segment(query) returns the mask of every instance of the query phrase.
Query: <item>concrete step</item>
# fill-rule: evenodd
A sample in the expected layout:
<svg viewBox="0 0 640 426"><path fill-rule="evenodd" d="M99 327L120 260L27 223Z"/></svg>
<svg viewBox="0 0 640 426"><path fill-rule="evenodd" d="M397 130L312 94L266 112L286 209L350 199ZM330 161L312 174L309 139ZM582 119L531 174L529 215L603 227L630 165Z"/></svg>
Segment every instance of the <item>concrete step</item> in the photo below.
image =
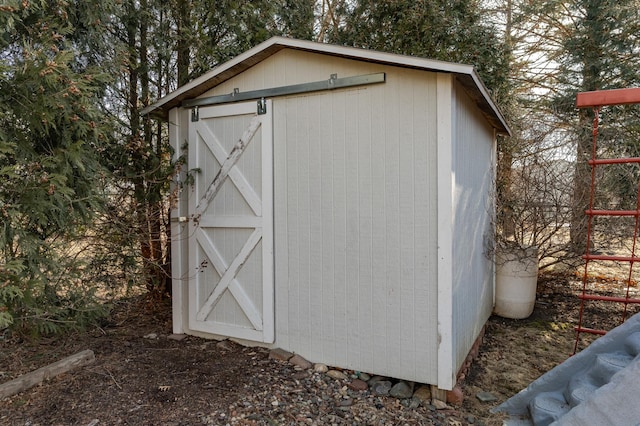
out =
<svg viewBox="0 0 640 426"><path fill-rule="evenodd" d="M537 395L529 404L529 414L534 425L539 426L547 426L557 420L571 409L571 407L564 398L562 394L558 392L545 392Z"/></svg>
<svg viewBox="0 0 640 426"><path fill-rule="evenodd" d="M569 358L563 363L540 377L525 389L494 409L493 412L506 412L511 416L504 424L511 426L516 419L529 418L535 425L548 425L558 418L558 424L569 425L633 425L640 426L640 405L636 401L640 392L640 314L636 314L621 325L602 336L581 352Z"/></svg>
<svg viewBox="0 0 640 426"><path fill-rule="evenodd" d="M635 357L640 354L640 332L635 332L626 337L624 345L626 350L628 350L629 354Z"/></svg>
<svg viewBox="0 0 640 426"><path fill-rule="evenodd" d="M591 369L588 371L588 375L598 387L608 383L613 375L624 368L634 359L630 354L623 352L614 352L612 353L603 353L596 356L595 362Z"/></svg>
<svg viewBox="0 0 640 426"><path fill-rule="evenodd" d="M567 386L563 392L564 397L571 407L575 407L589 398L598 387L588 376L578 376L571 378Z"/></svg>

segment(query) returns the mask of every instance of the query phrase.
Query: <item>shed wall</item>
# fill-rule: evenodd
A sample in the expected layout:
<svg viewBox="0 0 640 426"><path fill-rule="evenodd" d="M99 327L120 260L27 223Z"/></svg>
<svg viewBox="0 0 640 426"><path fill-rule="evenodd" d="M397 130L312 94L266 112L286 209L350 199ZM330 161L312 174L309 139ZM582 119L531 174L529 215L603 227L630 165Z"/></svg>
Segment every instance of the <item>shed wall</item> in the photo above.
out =
<svg viewBox="0 0 640 426"><path fill-rule="evenodd" d="M171 211L171 240L172 282L172 322L173 332L177 334L185 333L188 329L188 281L189 249L187 236L190 228L188 222L181 222L179 218L188 216L188 205L190 190L181 186L186 180L186 171L183 167L172 186L177 196L176 204ZM170 111L169 118L169 136L174 152L173 161L177 163L182 157L187 155L186 144L189 138L188 134L190 114L189 110L181 108L175 108Z"/></svg>
<svg viewBox="0 0 640 426"><path fill-rule="evenodd" d="M453 103L437 111L437 74L285 49L202 95L209 96L231 93L235 87L247 91L328 79L333 72L342 77L380 72L388 73L385 84L274 99L274 185L276 336L274 346L298 353L312 361L426 383L438 384L438 220L437 143L447 143L452 136L455 141L448 156L454 174L449 205L453 196L453 264L445 260L454 277L452 296L453 324L440 324L442 330L452 330L453 348L441 351L455 358L443 364L459 366L490 313L493 300L492 270L487 269L482 247L489 221L477 218L485 215L492 172L486 165L493 161L493 129L460 87L453 89ZM177 108L172 114L187 127L188 111ZM174 332L188 330L187 322L175 326L182 315L174 316ZM447 131L438 128L437 116L446 117ZM179 148L184 131L175 131L174 145ZM185 292L181 310L187 308ZM176 211L173 216L186 216Z"/></svg>
<svg viewBox="0 0 640 426"><path fill-rule="evenodd" d="M202 97L231 94L236 87L242 92L319 81L328 80L332 74L337 73L339 78L380 72L395 68L382 65L346 59L289 49L284 49L267 58L255 66L227 81L206 92Z"/></svg>
<svg viewBox="0 0 640 426"><path fill-rule="evenodd" d="M376 66L387 73L387 84L274 100L276 307L276 346L298 353L312 361L427 383L435 383L437 378L436 194L435 161L435 74ZM363 73L367 70L353 70L349 61L313 57L304 59L304 72L325 68L321 73Z"/></svg>
<svg viewBox="0 0 640 426"><path fill-rule="evenodd" d="M492 200L495 168L495 138L493 129L472 102L463 89L456 85L454 91L453 141L452 146L454 191L453 198L454 225L453 229L453 324L454 366L457 370L462 364L470 349L490 315L493 307L494 274L493 263L487 255L487 246L493 237L491 223L494 208Z"/></svg>

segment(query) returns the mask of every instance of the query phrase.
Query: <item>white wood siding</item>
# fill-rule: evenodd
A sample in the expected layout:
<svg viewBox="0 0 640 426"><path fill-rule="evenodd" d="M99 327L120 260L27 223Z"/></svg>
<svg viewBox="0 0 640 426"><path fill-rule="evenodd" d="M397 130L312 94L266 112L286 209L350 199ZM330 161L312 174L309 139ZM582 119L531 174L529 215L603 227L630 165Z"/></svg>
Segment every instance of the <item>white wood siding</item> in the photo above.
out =
<svg viewBox="0 0 640 426"><path fill-rule="evenodd" d="M188 241L188 233L190 229L188 222L180 222L180 218L187 216L189 188L181 186L185 181L187 171L184 166L172 184L172 189L177 197L175 206L171 211L171 216L172 292L172 317L173 332L177 334L185 333L188 328L188 282L189 278L188 269L189 258ZM174 150L174 156L173 161L177 161L182 156L187 154L185 147L189 137L188 133L189 125L189 111L179 108L175 108L170 111L169 118L169 134L170 142Z"/></svg>
<svg viewBox="0 0 640 426"><path fill-rule="evenodd" d="M190 123L189 164L199 170L194 176L194 192L189 201L189 217L193 216L189 239L190 264L189 299L189 327L194 330L269 343L273 343L273 227L272 114L256 115L256 104L250 102L200 108L200 120ZM228 173L228 178L218 179L221 173ZM267 110L272 111L271 103L267 102ZM239 149L239 139L243 148Z"/></svg>
<svg viewBox="0 0 640 426"><path fill-rule="evenodd" d="M312 361L434 384L437 377L436 205L435 152L435 75L409 70L388 70L387 83L383 85L279 99L274 102L276 291L276 345L298 353ZM305 72L324 67L340 74L341 64L318 63L306 63Z"/></svg>
<svg viewBox="0 0 640 426"><path fill-rule="evenodd" d="M483 252L488 229L488 190L492 184L493 129L450 74L420 71L285 49L201 96L229 94L237 87L241 92L329 79L331 73L343 77L381 72L388 73L385 84L273 99L275 290L275 346L298 353L311 361L450 388L457 370L491 312L493 297L493 271ZM173 287L184 300L174 302L174 331L186 330L186 287L178 276ZM171 115L181 122L171 136L177 149L186 137L178 127L188 127L188 111L180 109ZM186 275L187 248L178 239L173 248L182 250L180 277ZM214 206L223 214L228 206ZM176 231L185 227L173 222Z"/></svg>
<svg viewBox="0 0 640 426"><path fill-rule="evenodd" d="M438 222L437 237L437 249L438 261L437 265L438 313L437 329L438 335L438 380L434 383L443 389L452 389L455 381L453 346L453 332L452 328L453 308L452 299L453 249L452 245L453 227L453 156L451 143L453 132L452 112L453 108L452 94L453 90L453 79L450 74L437 74L437 91L436 95L437 113L437 162L436 171L438 186L434 199L437 206L437 218Z"/></svg>
<svg viewBox="0 0 640 426"><path fill-rule="evenodd" d="M455 361L454 366L455 371L461 366L472 345L491 313L493 301L493 264L486 255L487 239L492 238L490 223L493 206L492 200L494 180L494 159L495 141L493 129L481 114L461 87L456 86L454 93L454 135L452 143L453 157L454 200L453 251L453 337Z"/></svg>
<svg viewBox="0 0 640 426"><path fill-rule="evenodd" d="M328 80L332 74L337 73L339 78L351 76L381 72L398 69L354 60L341 59L300 51L285 49L269 57L258 65L251 68L239 75L219 85L202 95L202 97L231 94L236 87L243 92L289 85Z"/></svg>

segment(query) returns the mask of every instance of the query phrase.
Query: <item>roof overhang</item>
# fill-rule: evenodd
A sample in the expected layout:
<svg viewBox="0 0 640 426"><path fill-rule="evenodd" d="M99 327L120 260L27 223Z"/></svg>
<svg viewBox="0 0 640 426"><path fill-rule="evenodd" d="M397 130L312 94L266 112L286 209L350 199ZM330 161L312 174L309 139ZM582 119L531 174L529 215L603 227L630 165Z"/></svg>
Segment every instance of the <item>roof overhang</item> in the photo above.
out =
<svg viewBox="0 0 640 426"><path fill-rule="evenodd" d="M363 49L281 37L273 37L236 57L214 68L210 71L195 79L142 110L143 115L150 115L167 120L169 111L173 108L180 106L184 100L196 98L212 88L228 80L250 68L267 58L284 49L292 49L367 62L421 70L453 74L498 133L509 135L511 133L508 124L497 106L492 99L487 88L483 84L473 66Z"/></svg>

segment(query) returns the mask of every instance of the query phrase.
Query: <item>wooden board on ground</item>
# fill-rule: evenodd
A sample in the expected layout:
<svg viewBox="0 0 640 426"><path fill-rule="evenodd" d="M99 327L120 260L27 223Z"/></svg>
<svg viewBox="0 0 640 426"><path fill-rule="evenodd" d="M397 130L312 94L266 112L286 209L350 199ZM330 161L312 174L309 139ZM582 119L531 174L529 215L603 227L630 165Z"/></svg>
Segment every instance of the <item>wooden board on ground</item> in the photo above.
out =
<svg viewBox="0 0 640 426"><path fill-rule="evenodd" d="M52 378L56 376L91 363L96 359L92 350L85 350L78 353L38 369L7 382L0 385L0 400L29 389L34 386Z"/></svg>

